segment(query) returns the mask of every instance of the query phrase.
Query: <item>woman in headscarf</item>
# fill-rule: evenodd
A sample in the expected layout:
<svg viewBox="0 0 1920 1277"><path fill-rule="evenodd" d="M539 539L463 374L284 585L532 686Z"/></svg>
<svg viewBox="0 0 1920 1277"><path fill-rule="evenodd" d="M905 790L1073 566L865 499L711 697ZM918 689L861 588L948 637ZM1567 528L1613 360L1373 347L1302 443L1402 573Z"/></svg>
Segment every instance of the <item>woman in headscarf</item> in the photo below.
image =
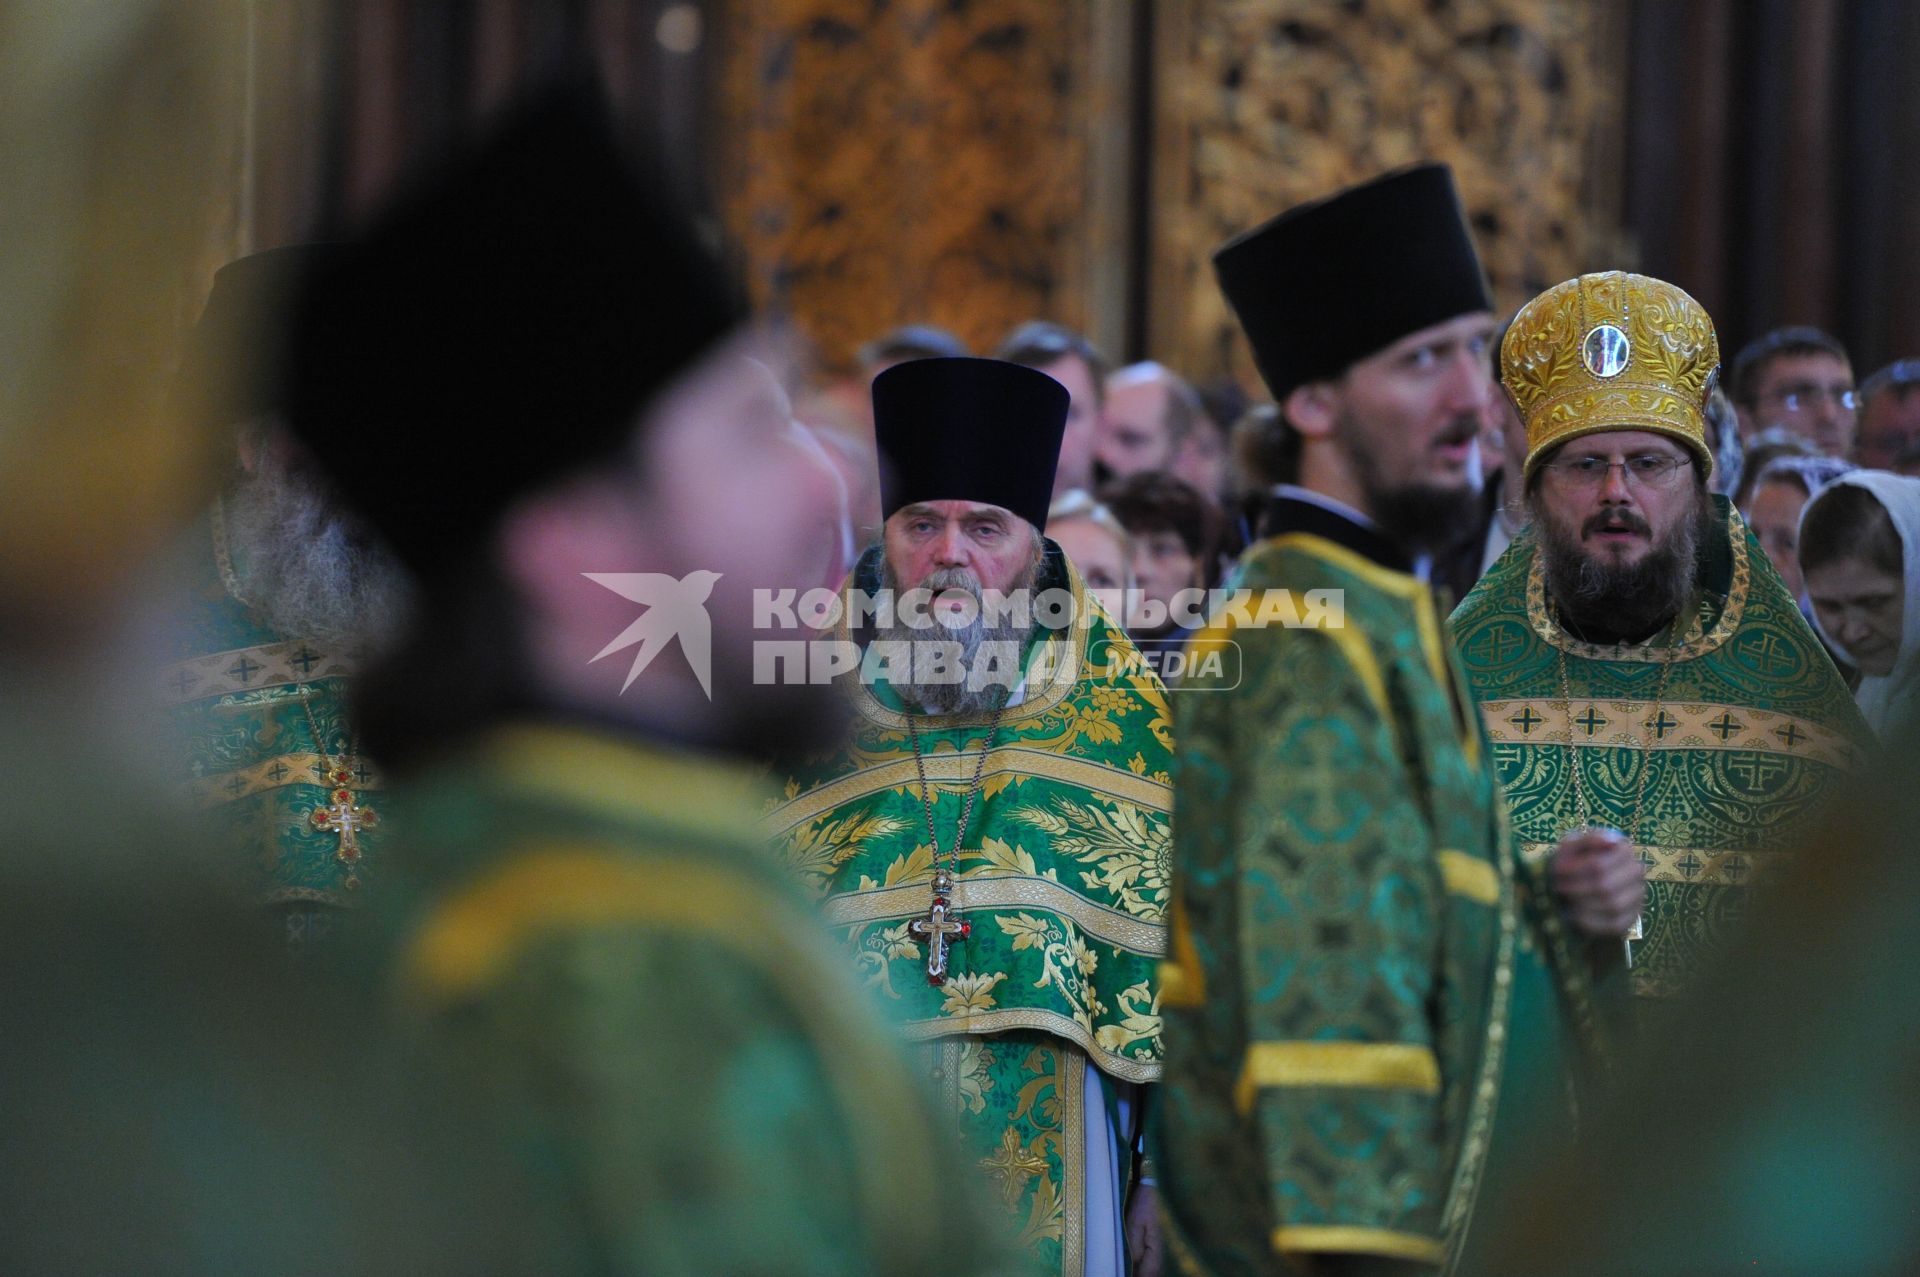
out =
<svg viewBox="0 0 1920 1277"><path fill-rule="evenodd" d="M1825 639L1861 672L1856 699L1870 726L1883 737L1920 707L1920 591L1911 584L1920 560L1920 480L1880 471L1861 470L1835 480L1807 503L1800 525L1799 550L1801 568L1817 625Z"/></svg>

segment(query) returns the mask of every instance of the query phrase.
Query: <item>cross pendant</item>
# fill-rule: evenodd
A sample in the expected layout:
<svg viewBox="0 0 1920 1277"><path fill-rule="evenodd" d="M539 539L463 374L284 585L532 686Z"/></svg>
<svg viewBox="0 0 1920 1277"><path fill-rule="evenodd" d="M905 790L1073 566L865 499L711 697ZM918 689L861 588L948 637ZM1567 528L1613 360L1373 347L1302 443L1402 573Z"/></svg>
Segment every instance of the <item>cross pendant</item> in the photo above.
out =
<svg viewBox="0 0 1920 1277"><path fill-rule="evenodd" d="M328 767L327 779L332 787L330 804L314 810L309 817L314 829L336 834L338 839L337 858L348 867L347 886L358 886L356 870L362 853L357 836L361 830L378 826L378 814L373 808L353 803L354 796L347 784L349 774L344 767Z"/></svg>
<svg viewBox="0 0 1920 1277"><path fill-rule="evenodd" d="M927 978L930 985L940 986L945 983L948 972L949 944L969 938L971 929L970 922L954 917L951 901L952 878L945 870L935 872L933 887L933 898L926 917L914 919L909 925L909 933L924 939L928 946Z"/></svg>

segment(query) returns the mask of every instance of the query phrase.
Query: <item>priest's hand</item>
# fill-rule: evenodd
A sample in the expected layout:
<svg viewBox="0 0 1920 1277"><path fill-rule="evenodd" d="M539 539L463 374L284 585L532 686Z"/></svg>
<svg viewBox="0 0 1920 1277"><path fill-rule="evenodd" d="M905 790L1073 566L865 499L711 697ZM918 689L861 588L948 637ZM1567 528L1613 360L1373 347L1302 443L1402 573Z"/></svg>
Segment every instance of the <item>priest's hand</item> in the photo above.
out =
<svg viewBox="0 0 1920 1277"><path fill-rule="evenodd" d="M1163 1265L1162 1245L1156 1188L1147 1184L1136 1184L1126 1211L1125 1228L1126 1244L1131 1262L1129 1270L1135 1277L1160 1277Z"/></svg>
<svg viewBox="0 0 1920 1277"><path fill-rule="evenodd" d="M1553 851L1548 867L1548 881L1572 924L1589 937L1609 939L1623 938L1632 928L1644 907L1645 871L1629 840L1616 829L1585 829L1568 834Z"/></svg>

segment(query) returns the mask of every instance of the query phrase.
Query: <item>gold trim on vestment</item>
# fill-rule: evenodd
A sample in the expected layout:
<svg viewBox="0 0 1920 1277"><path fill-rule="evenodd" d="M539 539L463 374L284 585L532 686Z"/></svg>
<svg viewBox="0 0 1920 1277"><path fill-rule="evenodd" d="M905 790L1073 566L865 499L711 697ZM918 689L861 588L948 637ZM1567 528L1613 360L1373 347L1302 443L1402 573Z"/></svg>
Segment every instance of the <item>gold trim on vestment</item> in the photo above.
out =
<svg viewBox="0 0 1920 1277"><path fill-rule="evenodd" d="M1480 706L1489 737L1495 744L1564 749L1570 739L1574 747L1642 751L1700 750L1722 752L1759 752L1810 760L1848 771L1858 765L1860 749L1845 733L1790 713L1722 704L1574 698L1564 704L1556 697L1484 701ZM1653 720L1657 709L1666 715L1657 725ZM1583 723L1591 709L1594 718Z"/></svg>
<svg viewBox="0 0 1920 1277"><path fill-rule="evenodd" d="M793 942L794 910L749 878L707 862L656 857L634 858L611 846L557 843L499 864L439 899L403 944L395 983L400 996L434 1007L473 996L500 978L527 946L556 931L607 926L642 926L659 933L687 934L740 955L775 988L820 1040L820 1063L857 1150L851 1162L869 1225L880 1234L913 1227L923 1208L944 1193L928 1160L895 1156L899 1148L930 1147L946 1135L929 1121L913 1132L898 1127L926 1115L920 1096L883 1036L869 1022L864 1001L822 997L819 967ZM905 1236L877 1243L880 1254L907 1242Z"/></svg>
<svg viewBox="0 0 1920 1277"><path fill-rule="evenodd" d="M1490 863L1457 850L1443 849L1436 854L1444 886L1448 892L1480 904L1495 905L1499 902L1499 877L1496 868Z"/></svg>
<svg viewBox="0 0 1920 1277"><path fill-rule="evenodd" d="M185 785L184 792L189 801L201 807L212 808L270 790L298 784L325 786L329 784L322 775L322 769L334 756L310 752L295 752L273 756L247 767L196 778ZM355 774L354 787L357 792L381 789L384 782L368 760L356 755L346 755L343 760L346 770ZM366 779L359 779L363 769Z"/></svg>
<svg viewBox="0 0 1920 1277"><path fill-rule="evenodd" d="M1275 1229L1272 1235L1272 1246L1283 1253L1344 1253L1369 1254L1432 1264L1442 1263L1446 1252L1440 1242L1420 1235L1381 1229L1337 1225L1333 1226L1292 1226Z"/></svg>
<svg viewBox="0 0 1920 1277"><path fill-rule="evenodd" d="M1169 958L1158 967L1162 1009L1187 1009L1204 1005L1207 987L1204 968L1198 957L1177 877L1172 884L1170 918L1168 933Z"/></svg>
<svg viewBox="0 0 1920 1277"><path fill-rule="evenodd" d="M1423 1044L1340 1041L1268 1041L1249 1044L1235 1089L1236 1106L1243 1115L1251 1113L1259 1090L1283 1087L1355 1087L1411 1090L1436 1094L1440 1086L1439 1063L1432 1049Z"/></svg>
<svg viewBox="0 0 1920 1277"><path fill-rule="evenodd" d="M982 778L1035 776L1127 801L1152 812L1165 813L1172 803L1172 787L1167 783L1114 766L1091 762L1017 743L995 746L980 773ZM893 761L871 765L797 795L769 814L764 828L767 836L780 837L850 802L874 794L914 785L918 774L911 754ZM929 785L969 785L979 764L978 749L929 753L924 760Z"/></svg>
<svg viewBox="0 0 1920 1277"><path fill-rule="evenodd" d="M1661 664L1695 659L1719 649L1734 633L1741 623L1750 588L1750 567L1748 559L1746 526L1738 510L1730 507L1725 527L1730 539L1732 555L1732 577L1729 591L1716 623L1699 637L1676 645L1633 645L1601 646L1573 639L1562 630L1546 597L1544 556L1537 545L1531 551L1526 599L1530 626L1542 640L1570 654L1592 660Z"/></svg>
<svg viewBox="0 0 1920 1277"><path fill-rule="evenodd" d="M583 729L517 724L501 728L486 739L475 765L513 789L556 797L567 803L617 819L676 825L708 836L718 834L760 845L765 837L753 819L771 793L751 770L730 761L689 751L673 752L639 741Z"/></svg>
<svg viewBox="0 0 1920 1277"><path fill-rule="evenodd" d="M1446 1244L1444 1273L1452 1277L1462 1255L1481 1186L1501 1093L1518 932L1515 858L1503 852L1511 840L1503 801L1496 791L1496 850L1499 889L1497 911L1498 927L1485 1033L1479 1065L1467 1105L1466 1125L1441 1218Z"/></svg>
<svg viewBox="0 0 1920 1277"><path fill-rule="evenodd" d="M302 640L289 640L202 655L166 666L159 673L157 684L164 705L174 706L214 697L241 694L355 675L358 668L354 658L328 651L323 644Z"/></svg>
<svg viewBox="0 0 1920 1277"><path fill-rule="evenodd" d="M1079 1055L1054 1047L1058 1091L1062 1106L1063 1179L1062 1189L1062 1277L1081 1277L1085 1270L1087 1220L1084 1207L1087 1193L1085 1067ZM1112 1137L1122 1157L1129 1151L1117 1131ZM1123 1166L1121 1192L1130 1168ZM1098 1120L1108 1120L1104 1110Z"/></svg>
<svg viewBox="0 0 1920 1277"><path fill-rule="evenodd" d="M1102 1071L1125 1082L1157 1082L1161 1080L1162 1066L1158 1061L1147 1062L1103 1050L1095 1042L1091 1033L1069 1015L1039 1008L1005 1008L954 1016L943 1016L931 1019L903 1021L902 1032L910 1040L919 1041L951 1035L988 1035L1016 1029L1036 1029L1075 1045Z"/></svg>
<svg viewBox="0 0 1920 1277"><path fill-rule="evenodd" d="M957 914L986 909L1021 908L1045 910L1073 921L1086 934L1126 951L1152 957L1165 956L1167 931L1163 922L1146 920L1086 899L1049 878L991 871L959 875L953 898ZM824 898L819 905L827 924L837 927L923 916L927 911L927 879L892 887L841 893Z"/></svg>

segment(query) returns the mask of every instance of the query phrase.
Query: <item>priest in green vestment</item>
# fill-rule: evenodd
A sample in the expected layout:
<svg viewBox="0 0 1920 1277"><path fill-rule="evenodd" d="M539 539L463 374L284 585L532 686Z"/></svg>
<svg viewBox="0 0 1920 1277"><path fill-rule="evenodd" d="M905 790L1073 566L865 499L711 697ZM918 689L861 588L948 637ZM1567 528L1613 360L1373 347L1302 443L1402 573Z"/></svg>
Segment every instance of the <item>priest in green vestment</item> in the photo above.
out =
<svg viewBox="0 0 1920 1277"><path fill-rule="evenodd" d="M833 643L848 654L839 684L853 709L853 732L833 749L791 767L769 827L797 878L815 893L854 970L898 1020L943 1096L967 1153L1016 1228L1030 1273L1121 1275L1127 1269L1122 1224L1144 1085L1160 1078L1160 1010L1156 966L1165 948L1172 737L1164 688L1044 530L1068 395L1045 373L990 359L929 359L896 366L877 377L872 391L883 468L884 541L863 557L847 585ZM1137 1263L1152 1263L1151 1193L1135 1191L1128 1223Z"/></svg>
<svg viewBox="0 0 1920 1277"><path fill-rule="evenodd" d="M541 1271L558 1274L977 1273L996 1250L934 1108L796 889L756 836L763 795L739 756L822 717L808 689L755 686L747 634L753 591L803 577L832 508L832 476L799 447L735 330L743 316L716 259L626 154L605 104L576 90L549 90L514 107L475 148L403 196L309 280L293 342L289 417L305 445L416 577L418 605L400 642L361 677L366 748L392 770L393 856L377 899L369 965L418 1045L422 1086L466 1082L491 1098L545 1210L567 1221Z"/></svg>
<svg viewBox="0 0 1920 1277"><path fill-rule="evenodd" d="M380 778L360 749L347 706L348 681L367 650L392 626L406 589L400 569L329 493L312 462L278 422L278 342L287 294L318 249L300 246L257 253L222 267L189 349L187 375L218 383L226 392L208 400L210 431L236 439L237 476L190 532L167 580L177 599L165 618L167 653L157 684L176 747L168 752L192 805L203 813L217 853L231 860L296 954L327 943L380 872Z"/></svg>
<svg viewBox="0 0 1920 1277"><path fill-rule="evenodd" d="M1841 677L1736 510L1707 489L1712 457L1705 441L1704 405L1719 356L1712 320L1690 296L1664 281L1617 271L1568 280L1534 299L1514 319L1502 348L1502 377L1527 425L1526 491L1533 520L1453 616L1456 646L1492 742L1514 828L1528 857L1537 858L1571 830L1604 825L1624 832L1645 862L1648 886L1643 915L1629 941L1631 991L1643 998L1671 997L1740 921L1750 892L1774 877L1828 809L1824 799L1871 739Z"/></svg>
<svg viewBox="0 0 1920 1277"><path fill-rule="evenodd" d="M130 658L130 607L154 567L151 556L215 489L216 425L157 409L177 361L186 282L219 229L230 227L239 124L232 91L245 72L241 6L125 0L106 6L0 1L0 140L8 175L0 201L9 250L0 266L0 450L0 599L0 773L7 777L9 809L0 840L0 1273L37 1277L237 1277L407 1273L423 1277L520 1277L541 1270L520 1241L539 1232L474 1118L453 1094L408 1095L378 1007L332 970L290 970L218 853L167 792L177 770L158 733L127 711L151 684Z"/></svg>
<svg viewBox="0 0 1920 1277"><path fill-rule="evenodd" d="M1404 171L1289 212L1222 247L1213 262L1281 412L1276 452L1297 457L1297 473L1273 492L1261 532L1228 585L1237 592L1192 641L1189 654L1235 653L1242 669L1237 689L1180 696L1174 899L1164 999L1168 1066L1153 1148L1166 1209L1169 1252L1184 1273L1430 1271L1461 1257L1492 1147L1511 1138L1504 1110L1560 1106L1599 1043L1587 942L1626 931L1640 876L1622 839L1580 835L1559 850L1554 883L1516 861L1484 737L1451 653L1439 600L1421 572L1426 547L1444 544L1477 500L1471 450L1490 397L1491 302L1448 169L1433 164Z"/></svg>

